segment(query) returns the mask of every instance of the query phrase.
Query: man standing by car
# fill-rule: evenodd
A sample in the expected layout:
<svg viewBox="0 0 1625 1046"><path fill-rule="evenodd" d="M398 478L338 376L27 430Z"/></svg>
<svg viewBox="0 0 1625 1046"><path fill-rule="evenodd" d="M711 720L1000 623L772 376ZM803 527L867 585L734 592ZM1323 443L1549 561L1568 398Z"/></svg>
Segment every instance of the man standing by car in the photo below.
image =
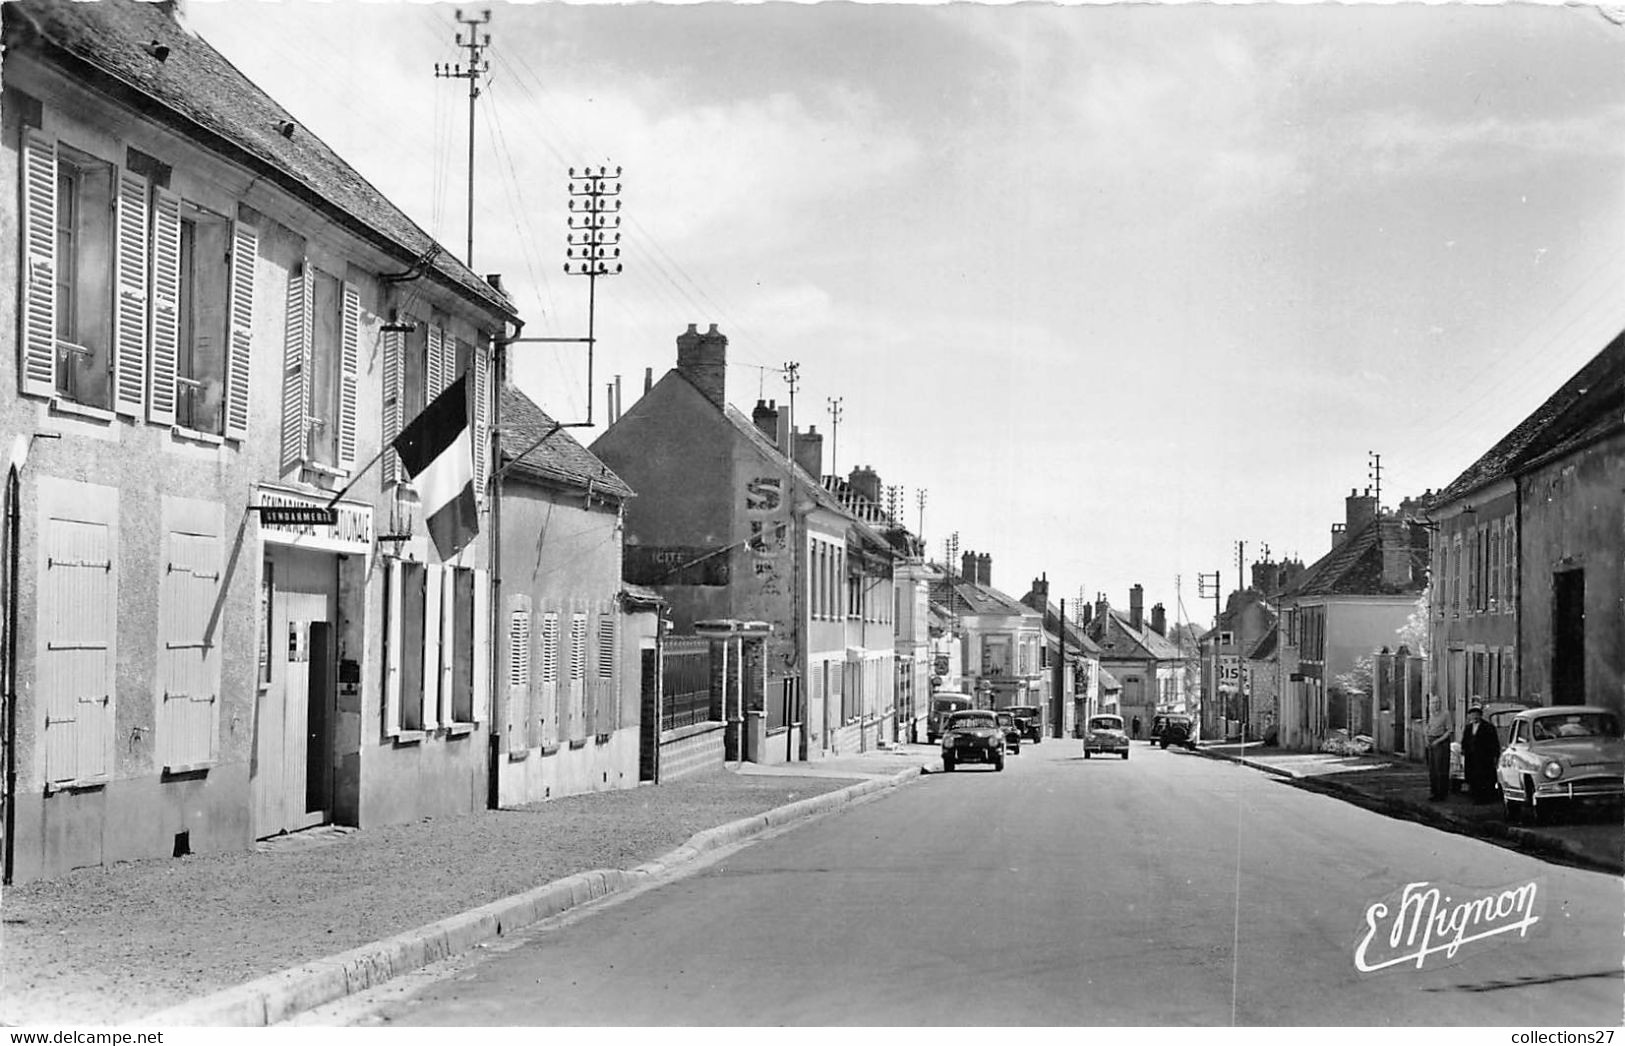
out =
<svg viewBox="0 0 1625 1046"><path fill-rule="evenodd" d="M1453 726L1443 707L1442 699L1436 695L1430 695L1428 700L1429 714L1425 729L1425 757L1428 773L1431 800L1441 802L1448 798L1449 782L1450 744L1453 734Z"/></svg>
<svg viewBox="0 0 1625 1046"><path fill-rule="evenodd" d="M1475 805L1490 802L1495 798L1496 780L1496 768L1501 748L1496 728L1484 720L1481 704L1475 703L1468 709L1468 721L1461 739L1463 774Z"/></svg>

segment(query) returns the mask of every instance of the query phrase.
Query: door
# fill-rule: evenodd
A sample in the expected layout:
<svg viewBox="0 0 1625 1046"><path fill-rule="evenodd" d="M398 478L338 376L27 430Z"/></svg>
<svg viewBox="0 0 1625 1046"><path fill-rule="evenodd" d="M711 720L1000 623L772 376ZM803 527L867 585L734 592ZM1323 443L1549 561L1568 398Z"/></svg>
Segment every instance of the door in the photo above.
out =
<svg viewBox="0 0 1625 1046"><path fill-rule="evenodd" d="M1552 671L1552 698L1554 704L1584 704L1586 699L1585 688L1585 579L1583 570L1569 570L1553 574L1554 590Z"/></svg>
<svg viewBox="0 0 1625 1046"><path fill-rule="evenodd" d="M1463 703L1466 683L1466 651L1452 648L1448 652L1449 665L1448 670L1448 690L1446 696L1446 710L1457 724L1465 721L1465 707Z"/></svg>
<svg viewBox="0 0 1625 1046"><path fill-rule="evenodd" d="M641 651L641 707L639 765L639 781L658 781L660 719L658 672L658 651L645 649Z"/></svg>
<svg viewBox="0 0 1625 1046"><path fill-rule="evenodd" d="M336 617L337 560L330 556L271 547L264 561L267 615L261 640L267 647L255 715L254 754L251 771L255 839L323 824L328 819L332 790L332 727L335 705L334 625Z"/></svg>

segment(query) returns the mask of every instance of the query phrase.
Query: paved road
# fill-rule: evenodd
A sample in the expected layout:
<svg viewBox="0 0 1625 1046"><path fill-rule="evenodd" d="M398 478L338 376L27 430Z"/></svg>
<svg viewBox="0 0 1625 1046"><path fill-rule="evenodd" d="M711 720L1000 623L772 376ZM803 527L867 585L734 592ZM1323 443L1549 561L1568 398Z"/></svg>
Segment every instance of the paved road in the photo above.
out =
<svg viewBox="0 0 1625 1046"><path fill-rule="evenodd" d="M1229 1025L1619 1025L1623 998L1620 882L1614 877L1556 866L1477 841L1377 815L1233 764L1136 744L1131 759L1081 759L1075 742L1050 740L1011 759L1003 774L977 768L928 776L874 801L744 847L696 874L520 938L518 942L313 1015L321 1023L481 1025ZM1420 880L1491 892L1535 882L1543 916L1526 937L1504 934L1463 945L1459 954L1363 975L1353 965L1369 906Z"/></svg>

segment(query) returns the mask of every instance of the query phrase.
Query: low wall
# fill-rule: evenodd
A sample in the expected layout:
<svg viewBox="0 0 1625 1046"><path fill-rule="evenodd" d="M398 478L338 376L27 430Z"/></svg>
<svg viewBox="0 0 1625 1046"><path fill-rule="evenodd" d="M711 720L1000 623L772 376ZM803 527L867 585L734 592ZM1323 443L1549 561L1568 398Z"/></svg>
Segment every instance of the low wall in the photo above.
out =
<svg viewBox="0 0 1625 1046"><path fill-rule="evenodd" d="M725 725L719 722L709 722L663 733L660 744L660 780L666 781L724 766Z"/></svg>

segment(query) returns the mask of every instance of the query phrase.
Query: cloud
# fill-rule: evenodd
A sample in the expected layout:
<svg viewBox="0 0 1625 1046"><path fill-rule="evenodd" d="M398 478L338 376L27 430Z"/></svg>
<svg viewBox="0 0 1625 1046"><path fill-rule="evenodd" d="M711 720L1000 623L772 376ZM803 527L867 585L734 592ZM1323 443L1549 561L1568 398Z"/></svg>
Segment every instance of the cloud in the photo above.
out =
<svg viewBox="0 0 1625 1046"><path fill-rule="evenodd" d="M1406 177L1420 174L1469 177L1486 172L1501 177L1520 166L1534 165L1555 156L1618 158L1625 156L1625 105L1602 106L1590 112L1556 117L1510 118L1491 115L1465 121L1439 117L1409 106L1355 114L1339 127L1337 136L1348 143L1348 149L1359 168L1384 177Z"/></svg>

